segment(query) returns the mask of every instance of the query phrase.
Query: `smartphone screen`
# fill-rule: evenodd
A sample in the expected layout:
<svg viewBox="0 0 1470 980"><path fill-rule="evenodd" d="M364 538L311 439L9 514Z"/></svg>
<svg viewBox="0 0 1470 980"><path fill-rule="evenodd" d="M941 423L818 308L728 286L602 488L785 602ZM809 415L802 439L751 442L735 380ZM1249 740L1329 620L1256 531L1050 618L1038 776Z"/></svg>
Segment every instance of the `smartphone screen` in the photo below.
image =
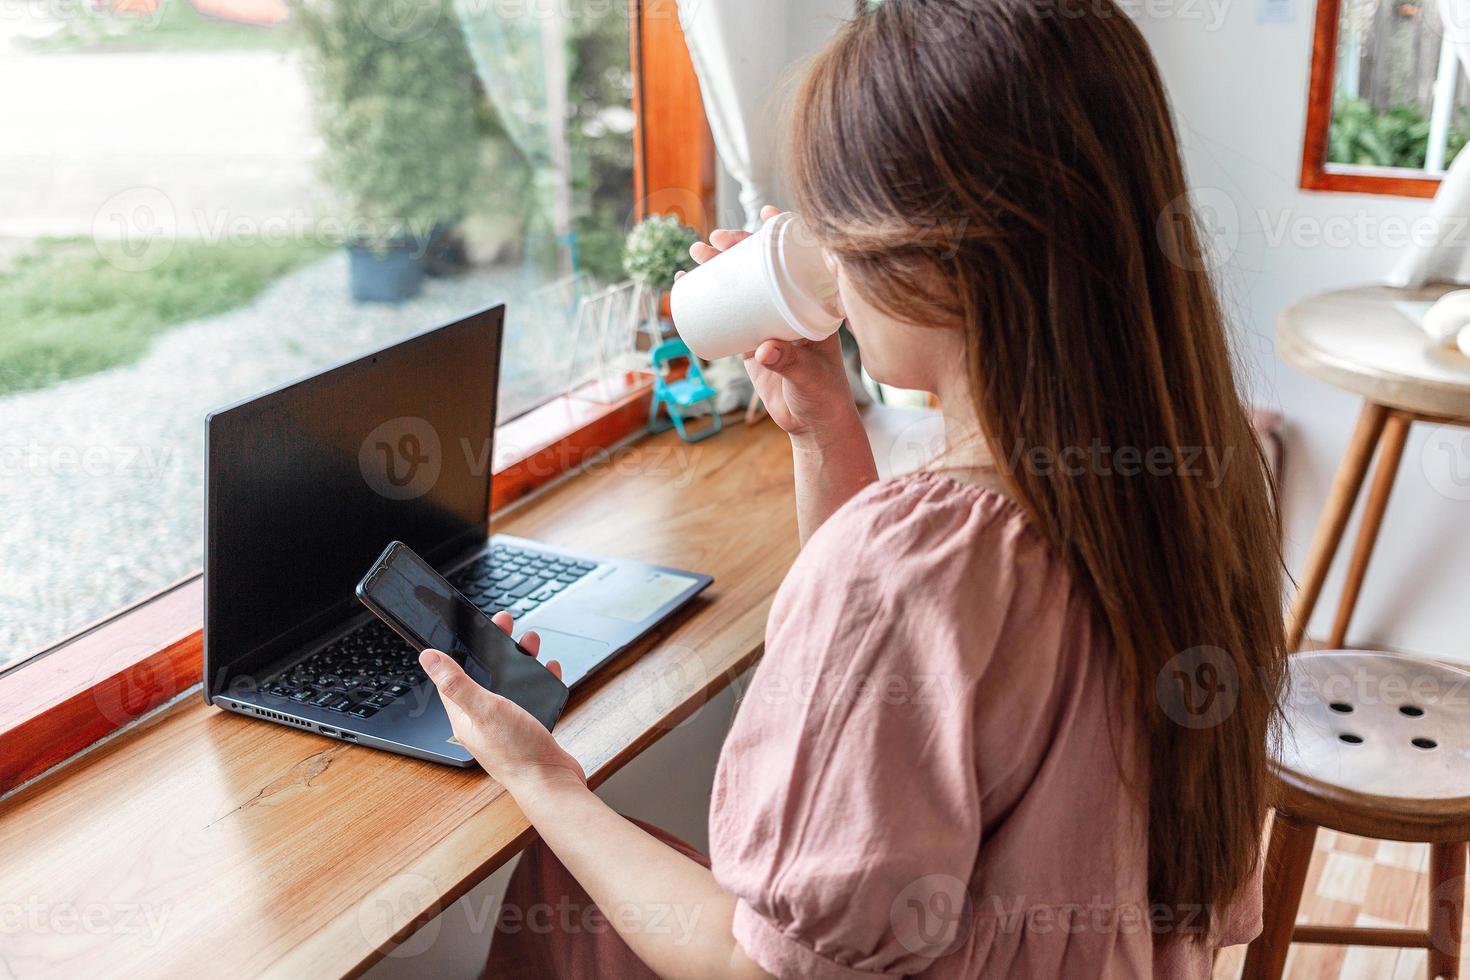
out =
<svg viewBox="0 0 1470 980"><path fill-rule="evenodd" d="M419 649L432 648L444 652L463 665L471 677L494 692L518 703L551 730L570 693L564 684L535 658L528 654L424 560L404 544L397 542L390 545L357 587L359 598L407 641Z"/></svg>

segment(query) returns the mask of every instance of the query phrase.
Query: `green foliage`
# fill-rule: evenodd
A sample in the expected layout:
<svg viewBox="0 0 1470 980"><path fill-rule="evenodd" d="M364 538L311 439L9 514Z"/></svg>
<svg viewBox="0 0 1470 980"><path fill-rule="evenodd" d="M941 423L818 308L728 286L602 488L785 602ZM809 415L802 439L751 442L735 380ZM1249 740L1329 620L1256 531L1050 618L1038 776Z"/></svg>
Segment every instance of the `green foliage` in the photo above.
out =
<svg viewBox="0 0 1470 980"><path fill-rule="evenodd" d="M1428 113L1413 105L1399 105L1380 111L1364 99L1338 96L1329 129L1328 162L1353 165L1420 169L1425 165L1430 127ZM1466 124L1470 122L1464 109L1456 109L1458 125L1451 125L1447 140L1446 165L1454 158L1467 142Z"/></svg>
<svg viewBox="0 0 1470 980"><path fill-rule="evenodd" d="M677 272L691 270L695 265L689 254L689 249L698 239L696 232L671 215L655 215L647 218L632 229L626 239L623 262L624 269L631 278L645 286L659 292L671 288Z"/></svg>
<svg viewBox="0 0 1470 980"><path fill-rule="evenodd" d="M90 241L43 239L0 272L0 395L36 388L130 362L141 356L154 336L173 325L231 310L252 301L274 280L321 253L321 247L305 242L250 241L215 244L180 241L161 265L142 272L125 271L106 261Z"/></svg>
<svg viewBox="0 0 1470 980"><path fill-rule="evenodd" d="M570 70L569 98L571 113L568 130L573 166L572 176L580 268L607 284L621 279L624 236L632 213L633 153L631 100L633 90L627 17L613 4L599 12L590 9L575 16L569 26Z"/></svg>
<svg viewBox="0 0 1470 980"><path fill-rule="evenodd" d="M452 6L445 2L429 25L414 25L400 34L394 30L394 0L293 0L292 9L308 42L308 73L316 96L318 125L325 144L324 177L343 195L354 235L363 243L381 247L396 238L425 236L435 224L457 222L469 208L480 153L477 142L484 123L474 69Z"/></svg>

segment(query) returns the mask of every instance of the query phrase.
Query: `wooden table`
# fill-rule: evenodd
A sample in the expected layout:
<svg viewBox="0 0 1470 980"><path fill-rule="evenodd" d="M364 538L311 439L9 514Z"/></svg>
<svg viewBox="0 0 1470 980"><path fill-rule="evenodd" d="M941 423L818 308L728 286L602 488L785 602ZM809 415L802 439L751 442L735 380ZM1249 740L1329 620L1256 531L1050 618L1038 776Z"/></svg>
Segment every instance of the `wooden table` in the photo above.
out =
<svg viewBox="0 0 1470 980"><path fill-rule="evenodd" d="M411 932L515 855L533 833L514 802L485 774L411 760L228 714L191 696L0 804L0 976L346 976L361 973ZM555 733L598 784L684 719L759 657L771 598L798 550L789 441L773 424L731 426L718 438L689 447L670 434L642 441L491 522L494 529L571 547L709 572L716 582L694 608L603 671L577 694Z"/></svg>
<svg viewBox="0 0 1470 980"><path fill-rule="evenodd" d="M1312 542L1288 624L1288 649L1299 645L1376 451L1379 457L1335 620L1324 646L1335 649L1342 646L1393 487L1411 424L1470 425L1470 359L1459 351L1435 346L1425 332L1397 309L1396 304L1432 301L1457 286L1438 285L1414 290L1377 286L1341 290L1310 298L1288 308L1279 320L1277 346L1283 358L1302 371L1363 398L1363 407L1334 481Z"/></svg>

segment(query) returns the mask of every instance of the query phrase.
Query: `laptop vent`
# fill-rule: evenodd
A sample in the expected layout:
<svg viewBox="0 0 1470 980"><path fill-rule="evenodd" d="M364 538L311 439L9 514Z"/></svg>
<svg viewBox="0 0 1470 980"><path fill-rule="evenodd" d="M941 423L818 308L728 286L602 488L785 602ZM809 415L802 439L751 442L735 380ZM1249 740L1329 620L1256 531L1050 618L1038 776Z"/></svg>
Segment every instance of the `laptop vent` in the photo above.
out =
<svg viewBox="0 0 1470 980"><path fill-rule="evenodd" d="M309 730L314 730L315 726L310 723L306 722L272 711L262 708L252 706L252 710L256 715L297 727Z"/></svg>

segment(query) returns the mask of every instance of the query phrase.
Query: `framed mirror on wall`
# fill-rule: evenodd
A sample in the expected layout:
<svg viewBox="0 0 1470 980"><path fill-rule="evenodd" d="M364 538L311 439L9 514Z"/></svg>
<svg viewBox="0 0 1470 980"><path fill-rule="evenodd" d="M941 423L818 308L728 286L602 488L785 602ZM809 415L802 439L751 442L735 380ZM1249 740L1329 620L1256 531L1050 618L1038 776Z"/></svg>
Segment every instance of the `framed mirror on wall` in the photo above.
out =
<svg viewBox="0 0 1470 980"><path fill-rule="evenodd" d="M1423 197L1433 196L1445 171L1470 138L1470 85L1456 52L1456 38L1470 44L1469 24L1455 25L1460 16L1452 13L1448 22L1438 0L1318 0L1300 182L1303 189ZM1444 6L1453 11L1459 0Z"/></svg>

